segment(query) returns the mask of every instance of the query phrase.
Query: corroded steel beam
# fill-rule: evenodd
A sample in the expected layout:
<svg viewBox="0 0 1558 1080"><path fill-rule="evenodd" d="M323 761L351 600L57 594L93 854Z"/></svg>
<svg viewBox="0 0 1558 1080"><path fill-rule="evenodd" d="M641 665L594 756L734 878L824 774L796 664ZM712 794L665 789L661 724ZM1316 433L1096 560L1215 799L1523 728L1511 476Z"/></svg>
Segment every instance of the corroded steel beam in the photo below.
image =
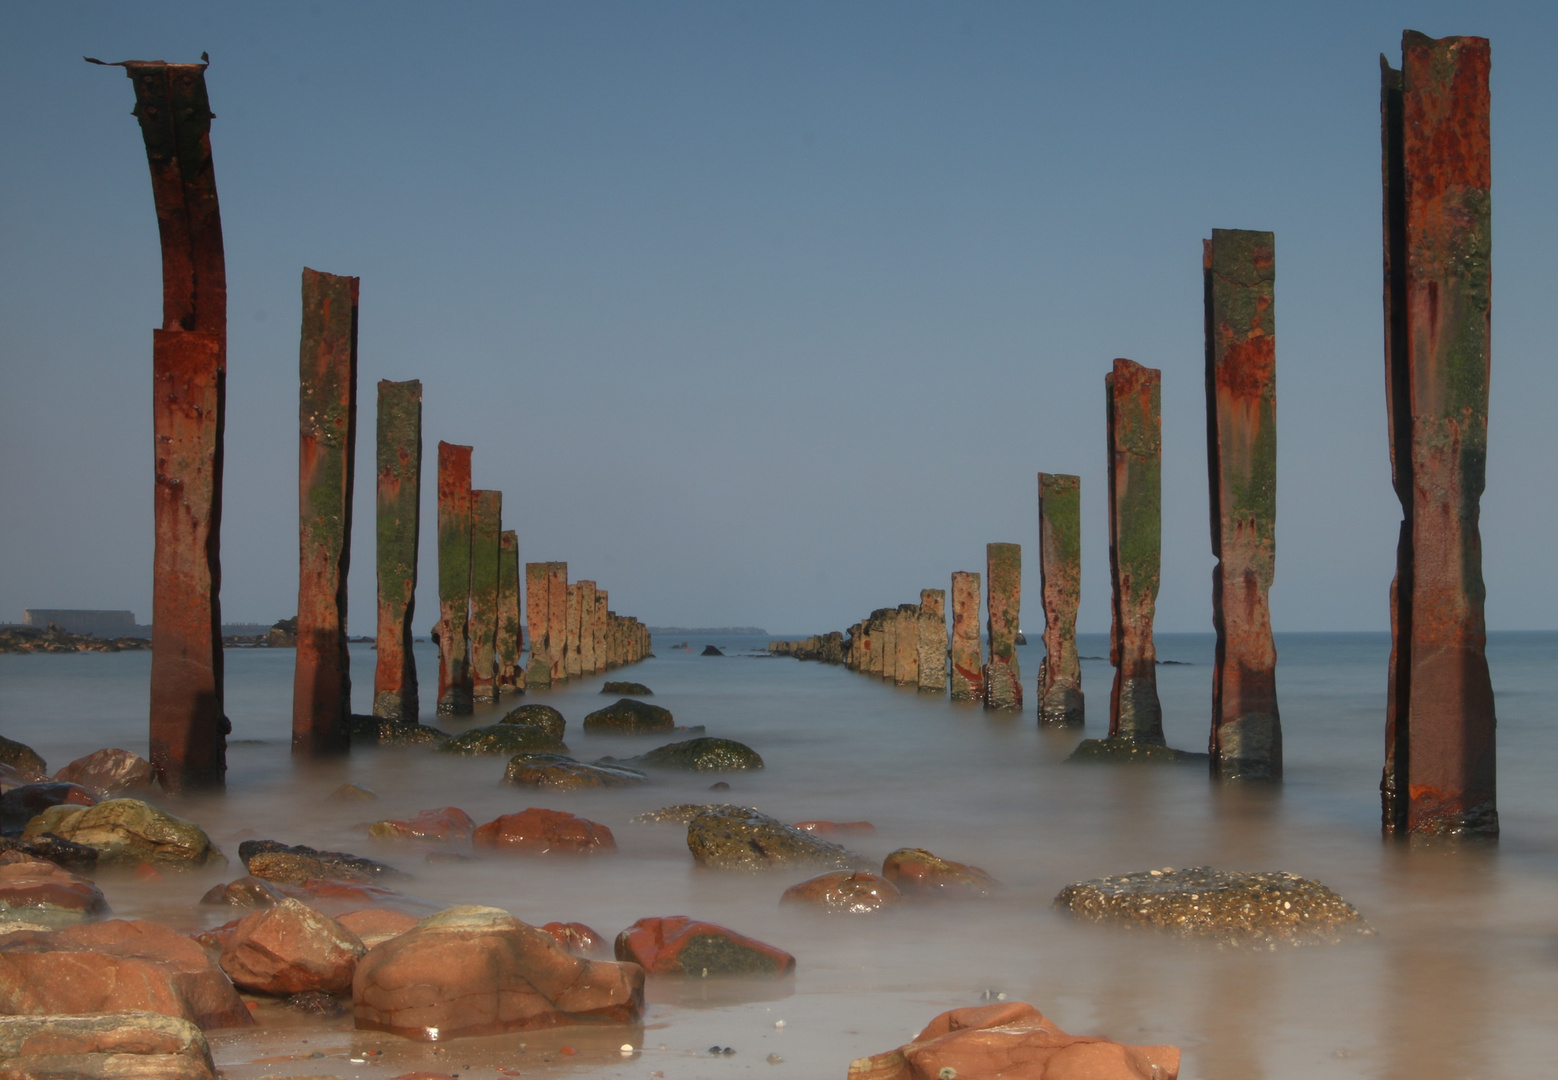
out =
<svg viewBox="0 0 1558 1080"><path fill-rule="evenodd" d="M378 385L377 432L377 584L378 600L373 714L386 719L415 721L419 714L419 697L413 645L413 623L419 549L422 387L418 379L401 382L381 381Z"/></svg>
<svg viewBox="0 0 1558 1080"><path fill-rule="evenodd" d="M1496 837L1495 702L1487 663L1479 516L1485 473L1490 352L1490 215L1489 42L1475 37L1430 38L1409 30L1403 37L1403 66L1396 72L1382 59L1382 109L1386 366L1393 479L1404 512L1392 598L1392 647L1387 714L1386 761L1381 787L1384 831L1391 834Z"/></svg>
<svg viewBox="0 0 1558 1080"><path fill-rule="evenodd" d="M920 691L939 693L945 692L947 683L946 675L948 638L945 614L945 590L927 589L922 590L917 616L918 632L917 647L918 651L917 686Z"/></svg>
<svg viewBox="0 0 1558 1080"><path fill-rule="evenodd" d="M547 566L548 610L548 655L552 684L558 684L567 680L566 662L568 602L567 562L549 562Z"/></svg>
<svg viewBox="0 0 1558 1080"><path fill-rule="evenodd" d="M899 685L912 685L917 687L919 682L919 621L920 609L918 604L902 604L898 609L896 645L897 649L897 660L895 668L895 682Z"/></svg>
<svg viewBox="0 0 1558 1080"><path fill-rule="evenodd" d="M502 493L494 490L475 490L473 494L473 518L471 556L471 599L469 633L471 644L471 684L473 701L492 702L498 698L498 652Z"/></svg>
<svg viewBox="0 0 1558 1080"><path fill-rule="evenodd" d="M128 61L121 63L135 88L135 109L147 155L159 231L163 289L163 322L153 341L155 480L154 512L153 649L150 678L149 754L164 789L172 793L224 785L226 733L220 623L220 552L227 331L225 259L209 132L212 115L204 79L206 64L169 64L159 61Z"/></svg>
<svg viewBox="0 0 1558 1080"><path fill-rule="evenodd" d="M1072 475L1038 473L1041 587L1045 619L1044 641L1045 657L1041 664L1037 688L1039 723L1044 726L1082 726L1085 721L1085 706L1076 641L1076 621L1080 595L1080 478Z"/></svg>
<svg viewBox="0 0 1558 1080"><path fill-rule="evenodd" d="M472 683L469 620L474 503L471 482L472 447L439 442L438 450L438 552L440 612L439 627L440 673L437 712L441 715L464 715L472 713Z"/></svg>
<svg viewBox="0 0 1558 1080"><path fill-rule="evenodd" d="M293 754L346 753L350 745L351 686L347 640L347 587L350 557L356 425L358 278L328 274L304 268L302 278L302 324L300 348L299 539L299 573L292 729Z"/></svg>
<svg viewBox="0 0 1558 1080"><path fill-rule="evenodd" d="M994 709L1021 709L1023 694L1015 639L1020 629L1021 569L1021 546L1013 543L989 543L987 547L987 629L989 656L985 677L985 706Z"/></svg>
<svg viewBox="0 0 1558 1080"><path fill-rule="evenodd" d="M525 613L530 642L529 660L526 670L527 687L533 689L548 689L551 685L550 645L548 639L550 625L549 610L550 591L549 584L549 563L525 563Z"/></svg>
<svg viewBox="0 0 1558 1080"><path fill-rule="evenodd" d="M519 667L523 641L517 533L511 529L500 532L497 650L498 686L501 692L522 691L525 687L525 672Z"/></svg>
<svg viewBox="0 0 1558 1080"><path fill-rule="evenodd" d="M578 582L579 602L579 665L581 674L592 674L596 671L595 650L595 629L596 582L586 580Z"/></svg>
<svg viewBox="0 0 1558 1080"><path fill-rule="evenodd" d="M951 577L952 631L950 650L951 682L950 696L952 700L984 700L983 660L979 624L981 575L975 572L954 572Z"/></svg>
<svg viewBox="0 0 1558 1080"><path fill-rule="evenodd" d="M1161 372L1118 358L1106 380L1109 457L1108 484L1110 556L1112 595L1111 661L1116 670L1111 696L1110 737L1163 745L1162 714L1156 687L1156 659L1152 628L1161 563Z"/></svg>
<svg viewBox="0 0 1558 1080"><path fill-rule="evenodd" d="M1213 619L1216 636L1210 757L1213 774L1229 779L1279 779L1282 774L1282 745L1275 676L1276 656L1267 594L1273 580L1276 470L1276 415L1274 311L1274 238L1271 232L1215 229L1204 247L1207 418L1212 548L1217 561L1213 571Z"/></svg>

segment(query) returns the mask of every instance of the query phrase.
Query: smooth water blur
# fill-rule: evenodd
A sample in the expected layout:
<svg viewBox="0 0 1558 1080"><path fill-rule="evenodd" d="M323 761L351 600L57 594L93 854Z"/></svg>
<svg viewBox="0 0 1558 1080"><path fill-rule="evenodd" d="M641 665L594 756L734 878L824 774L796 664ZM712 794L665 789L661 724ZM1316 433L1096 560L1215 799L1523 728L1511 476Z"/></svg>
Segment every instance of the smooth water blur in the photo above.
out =
<svg viewBox="0 0 1558 1080"><path fill-rule="evenodd" d="M563 1029L522 1039L461 1040L439 1049L294 1019L257 1033L216 1035L217 1056L231 1080L277 1071L256 1058L321 1047L304 1071L366 1076L394 1075L347 1059L347 1049L385 1048L384 1067L433 1067L479 1077L500 1063L575 1075L725 1077L756 1069L773 1078L842 1076L850 1059L902 1044L939 1010L976 1003L987 989L1032 1002L1070 1031L1184 1048L1184 1076L1236 1080L1327 1077L1528 1077L1548 1074L1558 1050L1558 910L1558 793L1546 776L1558 753L1551 703L1558 677L1558 633L1493 634L1488 649L1498 696L1502 842L1493 848L1419 849L1382 842L1378 830L1386 635L1279 635L1277 648L1287 779L1278 787L1216 785L1199 766L1117 768L1062 763L1079 738L1105 732L1111 671L1105 659L1083 660L1087 731L1040 732L1032 712L1039 643L1019 649L1028 711L1000 715L814 663L758 656L765 638L690 638L686 653L657 640L658 658L524 699L559 707L575 757L625 756L671 740L586 737L579 728L606 678L642 680L679 722L751 744L768 763L763 773L726 775L731 791L708 791L716 776L659 775L645 788L550 795L502 786L503 758L452 758L420 748L360 749L342 760L294 765L289 753L292 652L228 650L228 712L234 722L227 795L179 801L172 809L201 822L229 855L248 836L360 852L415 873L407 890L441 903L493 903L528 921L579 920L610 936L644 915L695 914L771 942L798 956L793 984L652 983L645 1029ZM776 907L780 891L807 873L734 876L696 870L679 827L630 824L633 814L675 802L749 803L784 819L871 820L879 832L849 845L874 858L910 845L986 868L1008 886L993 902L938 905L849 920ZM1322 880L1358 906L1378 936L1342 946L1253 954L1088 928L1052 912L1051 899L1069 881L1137 870L1198 865L1290 871ZM54 767L106 744L144 752L147 654L0 656L0 733L32 744ZM479 822L532 805L566 809L611 825L620 852L587 860L502 860L428 866L421 851L371 843L361 824L457 804ZM1204 751L1209 722L1211 635L1159 635L1159 683L1170 745ZM112 877L103 883L114 910L195 929L232 914L193 906L204 888L242 872L234 867L151 885ZM373 651L353 646L356 709L369 707ZM328 804L323 797L348 780L379 792L379 804ZM1107 657L1103 635L1083 635L1083 656ZM448 729L495 721L512 699ZM424 679L437 673L431 646L418 647ZM731 654L722 659L697 655L712 640ZM709 1045L736 1047L734 1057L709 1058ZM619 1042L647 1048L621 1057Z"/></svg>

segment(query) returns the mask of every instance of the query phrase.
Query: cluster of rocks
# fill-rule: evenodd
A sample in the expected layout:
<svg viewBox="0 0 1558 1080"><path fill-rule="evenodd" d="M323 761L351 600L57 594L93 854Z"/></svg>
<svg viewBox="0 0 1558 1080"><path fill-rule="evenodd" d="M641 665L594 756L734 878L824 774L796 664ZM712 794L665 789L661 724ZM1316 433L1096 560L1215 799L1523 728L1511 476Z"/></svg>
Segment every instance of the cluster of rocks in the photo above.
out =
<svg viewBox="0 0 1558 1080"><path fill-rule="evenodd" d="M804 639L785 641L770 641L767 647L769 653L778 656L788 656L798 659L838 665L846 662L846 646L843 632L831 631L822 635L814 635Z"/></svg>
<svg viewBox="0 0 1558 1080"><path fill-rule="evenodd" d="M23 625L0 628L0 653L44 653L110 652L151 649L151 641L144 638L125 636L111 639L99 638L89 634L78 634L63 629L51 621L43 627Z"/></svg>

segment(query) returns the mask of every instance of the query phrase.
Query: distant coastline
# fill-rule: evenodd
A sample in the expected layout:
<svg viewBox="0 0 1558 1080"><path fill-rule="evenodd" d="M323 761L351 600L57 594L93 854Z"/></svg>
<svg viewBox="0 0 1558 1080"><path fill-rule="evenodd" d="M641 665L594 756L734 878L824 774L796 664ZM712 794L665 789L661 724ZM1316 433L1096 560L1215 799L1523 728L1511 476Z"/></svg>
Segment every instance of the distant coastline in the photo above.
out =
<svg viewBox="0 0 1558 1080"><path fill-rule="evenodd" d="M759 627L673 627L651 626L648 629L651 634L690 635L714 635L737 636L743 635L766 636L768 631Z"/></svg>

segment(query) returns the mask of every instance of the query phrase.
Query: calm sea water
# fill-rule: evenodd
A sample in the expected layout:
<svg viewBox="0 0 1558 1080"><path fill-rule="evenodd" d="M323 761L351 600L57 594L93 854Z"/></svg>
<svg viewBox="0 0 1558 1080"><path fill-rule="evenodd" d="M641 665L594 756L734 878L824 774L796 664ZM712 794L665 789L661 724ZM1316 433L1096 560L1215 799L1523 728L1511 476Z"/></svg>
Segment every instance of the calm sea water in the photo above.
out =
<svg viewBox="0 0 1558 1080"><path fill-rule="evenodd" d="M794 952L799 972L786 984L652 983L644 1029L578 1029L426 1046L352 1032L349 1026L268 1013L262 1031L213 1037L219 1062L232 1080L286 1072L382 1078L420 1067L487 1078L499 1064L547 1073L635 1078L842 1077L850 1059L902 1044L939 1010L978 1003L986 990L1033 1003L1070 1031L1184 1048L1186 1078L1523 1078L1558 1074L1558 791L1550 776L1558 755L1558 633L1493 634L1488 649L1498 696L1501 844L1484 850L1417 850L1380 841L1378 798L1387 638L1376 634L1278 635L1287 781L1275 789L1217 786L1197 767L1117 769L1062 764L1075 742L1106 728L1110 666L1084 660L1087 732L1040 732L1030 709L1040 647L1019 649L1030 711L1018 718L925 696L833 667L750 655L765 638L703 638L610 676L645 681L678 721L751 744L768 762L765 772L730 776L731 792L707 791L715 777L659 777L647 788L555 795L502 787L503 759L453 759L413 747L355 751L347 760L296 766L288 755L292 652L228 650L228 712L234 723L227 795L181 801L170 808L202 823L229 855L248 836L358 851L415 873L408 890L441 903L492 903L528 921L581 920L610 936L642 916L688 914L719 922ZM987 869L1007 886L999 899L842 920L776 907L780 891L806 874L731 876L695 870L679 827L630 824L633 814L674 802L744 802L786 819L871 820L879 831L850 845L875 859L898 846L919 846ZM1150 868L1207 864L1234 869L1281 869L1321 879L1357 905L1378 935L1343 946L1251 954L1086 928L1052 912L1050 900L1069 881ZM105 744L144 752L148 653L68 656L0 656L0 733L32 744L55 767ZM456 804L480 822L531 805L571 810L611 825L620 853L583 862L497 860L430 867L420 852L371 844L363 821ZM1204 750L1210 703L1211 635L1159 635L1159 681L1170 745ZM194 906L203 890L242 871L235 867L149 885L117 877L102 883L115 912L198 929L230 914ZM523 700L553 703L569 720L568 743L579 758L632 754L657 743L583 736L579 721L603 702L600 676ZM373 652L353 647L357 710L369 708ZM346 780L374 789L382 802L341 806L323 798ZM1104 637L1083 635L1083 655L1107 656ZM436 676L434 653L423 645L417 659L425 679ZM727 648L724 660L696 655L710 640ZM385 1050L377 1066L350 1061L368 1049ZM449 728L497 720L498 708ZM303 1063L255 1062L320 1052ZM710 1058L710 1045L735 1047L736 1055Z"/></svg>

